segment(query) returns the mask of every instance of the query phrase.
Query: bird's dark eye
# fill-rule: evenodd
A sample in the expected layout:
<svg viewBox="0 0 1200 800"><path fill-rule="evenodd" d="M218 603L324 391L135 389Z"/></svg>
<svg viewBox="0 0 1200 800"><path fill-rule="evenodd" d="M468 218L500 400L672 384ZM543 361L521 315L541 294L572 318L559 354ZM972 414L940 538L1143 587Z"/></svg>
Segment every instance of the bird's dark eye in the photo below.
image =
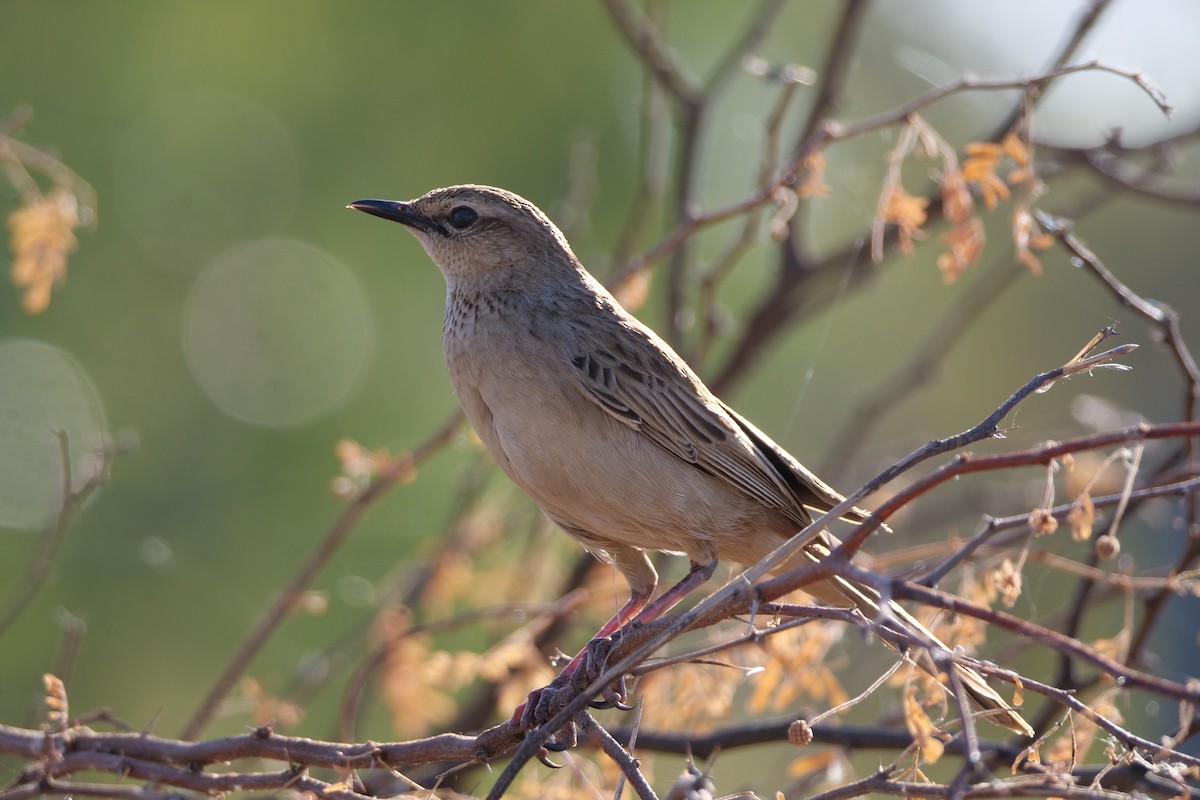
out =
<svg viewBox="0 0 1200 800"><path fill-rule="evenodd" d="M478 218L477 212L471 208L466 206L459 206L452 209L449 215L449 221L452 226L459 230L465 229L472 225Z"/></svg>

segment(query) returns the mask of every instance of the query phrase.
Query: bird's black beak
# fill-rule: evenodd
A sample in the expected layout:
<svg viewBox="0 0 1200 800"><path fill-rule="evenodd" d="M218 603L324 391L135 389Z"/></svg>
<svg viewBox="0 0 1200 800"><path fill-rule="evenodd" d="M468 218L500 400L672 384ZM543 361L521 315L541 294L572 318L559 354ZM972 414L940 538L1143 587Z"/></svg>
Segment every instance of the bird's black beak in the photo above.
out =
<svg viewBox="0 0 1200 800"><path fill-rule="evenodd" d="M433 233L445 233L441 226L432 220L413 211L409 203L395 201L375 199L365 199L349 203L347 207L367 213L384 219L391 220L422 231Z"/></svg>

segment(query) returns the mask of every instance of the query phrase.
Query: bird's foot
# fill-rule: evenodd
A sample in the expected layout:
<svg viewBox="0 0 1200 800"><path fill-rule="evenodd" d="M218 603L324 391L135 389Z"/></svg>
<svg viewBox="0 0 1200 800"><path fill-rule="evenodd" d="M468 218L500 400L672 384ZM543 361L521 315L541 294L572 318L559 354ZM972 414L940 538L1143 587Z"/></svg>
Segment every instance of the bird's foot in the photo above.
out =
<svg viewBox="0 0 1200 800"><path fill-rule="evenodd" d="M612 637L600 637L590 641L581 653L548 685L530 692L526 700L514 710L511 721L523 734L545 724L571 699L583 691L605 671L615 642ZM596 709L616 708L622 710L630 710L634 707L627 703L627 692L624 675L602 689L598 697L589 704ZM577 740L575 724L569 721L547 741L545 746L547 750L562 751L574 746Z"/></svg>
<svg viewBox="0 0 1200 800"><path fill-rule="evenodd" d="M592 700L589 705L595 709L605 709L614 708L624 711L632 711L635 707L627 702L627 692L624 674L612 683L602 689L600 697Z"/></svg>
<svg viewBox="0 0 1200 800"><path fill-rule="evenodd" d="M592 683L605 672L609 665L611 653L617 643L614 636L593 638L580 654L580 663L573 683L582 690ZM590 705L597 709L616 708L625 711L632 710L633 706L627 704L626 676L622 675L602 689L599 698L593 700Z"/></svg>
<svg viewBox="0 0 1200 800"><path fill-rule="evenodd" d="M526 700L515 709L510 721L522 734L547 723L562 703L556 702L560 695L569 688L565 673L546 686L534 690L529 693Z"/></svg>
<svg viewBox="0 0 1200 800"><path fill-rule="evenodd" d="M532 730L545 724L562 706L564 701L560 700L561 695L572 690L570 675L564 673L547 686L531 691L526 700L515 709L510 721L520 732L522 736ZM569 720L565 725L548 738L544 745L543 749L547 751L561 752L574 747L577 742L576 724ZM549 766L548 759L542 759L539 753L539 759Z"/></svg>

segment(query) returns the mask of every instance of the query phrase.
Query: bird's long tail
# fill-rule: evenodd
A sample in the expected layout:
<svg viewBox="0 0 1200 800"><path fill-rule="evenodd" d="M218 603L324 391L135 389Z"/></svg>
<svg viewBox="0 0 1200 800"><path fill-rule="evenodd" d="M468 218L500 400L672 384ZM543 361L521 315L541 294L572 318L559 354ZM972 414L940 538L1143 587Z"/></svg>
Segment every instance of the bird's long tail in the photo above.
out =
<svg viewBox="0 0 1200 800"><path fill-rule="evenodd" d="M878 620L889 616L905 629L906 633L924 643L927 648L940 648L949 652L948 647L921 623L896 602L889 600L886 612L880 607L880 594L872 588L836 576L804 587L804 591L822 602L837 606L851 605L857 608L870 620ZM985 712L986 718L1016 733L1032 736L1034 731L1025 719L993 689L975 669L951 660L951 668L971 700ZM836 541L831 537L824 541L817 539L807 545L791 564L801 560L814 563L828 556ZM931 658L917 658L916 662L936 677L939 669ZM894 644L883 640L895 649Z"/></svg>

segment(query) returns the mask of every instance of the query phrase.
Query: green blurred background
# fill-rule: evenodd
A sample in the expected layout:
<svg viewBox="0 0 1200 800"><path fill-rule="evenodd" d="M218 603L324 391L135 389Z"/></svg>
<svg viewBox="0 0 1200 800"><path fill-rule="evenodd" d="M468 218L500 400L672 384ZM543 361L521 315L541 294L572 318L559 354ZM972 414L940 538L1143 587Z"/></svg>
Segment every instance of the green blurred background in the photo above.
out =
<svg viewBox="0 0 1200 800"><path fill-rule="evenodd" d="M138 727L160 714L156 732L176 733L266 603L343 507L329 492L338 438L400 450L430 434L455 407L439 354L442 278L403 230L343 209L358 197L412 198L436 186L475 181L512 188L557 216L573 190L586 187L585 214L573 217L570 234L579 256L604 275L636 184L642 71L598 2L88 2L10 0L0 7L0 119L26 105L34 114L19 138L54 152L96 188L99 210L47 312L30 318L7 283L0 293L0 391L9 404L31 403L40 380L63 391L62 424L82 443L97 430L134 432L141 446L115 463L111 480L73 524L46 587L0 643L0 721L27 725L40 719L41 673L59 666L64 627L77 617L87 628L69 677L73 712L106 705ZM1077 379L1023 405L1009 442L981 445L987 451L1085 432L1071 401L1089 392L1152 420L1178 418L1179 382L1147 328L1051 250L1043 278L1022 277L966 336L931 384L884 419L863 459L838 481L846 487L928 438L972 425L1033 374L1063 362L1097 330L1120 319L1128 340L1141 343L1132 372ZM819 471L847 408L908 359L938 318L962 299L977 275L946 288L932 263L940 248L935 237L911 259L889 259L874 278L792 327L729 400ZM850 120L894 106L966 70L988 75L1027 75L1043 65L1085 3L964 4L910 0L870 8L839 118ZM1099 144L1118 126L1135 145L1197 124L1197 10L1189 1L1117 2L1083 49L1087 54L1148 72L1178 109L1169 126L1145 96L1115 76L1082 76L1057 85L1036 118L1035 135L1061 145ZM367 618L362 589L415 562L452 512L454 482L477 455L461 440L376 508L317 582L331 594L328 613L291 620L250 671L273 690L286 686L316 650ZM1137 292L1174 303L1194 346L1200 291L1195 256L1200 237L1195 209L1119 197L1083 220L1078 232ZM709 207L743 197L761 148L761 121L777 90L759 78L739 73L711 117L699 195ZM816 201L804 235L816 252L844 246L871 219L892 132L830 150L830 196ZM669 7L671 42L691 75L707 74L748 19L749 4L691 0ZM841 2L790 3L757 53L773 62L820 66ZM1014 99L1007 93L954 98L926 115L957 146L992 129ZM1172 678L1196 671L1196 611L1180 602L1153 646ZM774 266L772 249L752 251L722 297L734 315L754 300ZM5 461L6 494L23 493L56 464L54 437L27 430L22 446L46 448L38 463ZM13 586L38 544L26 521L0 532L0 588ZM1137 570L1162 566L1177 550L1176 532L1129 523ZM998 514L1027 511L1041 476L1025 476L1035 488L990 496L976 483L976 509ZM1068 214L1100 188L1092 179L1055 183L1041 206ZM329 736L337 676L297 732ZM1011 252L1001 211L980 270L1003 268ZM1035 584L1022 601L1025 613L1046 613L1062 598ZM699 239L699 258L713 260L736 229L726 225ZM387 740L386 716L374 715L360 734ZM788 131L796 130L811 99L802 88ZM17 207L16 192L0 181L0 211ZM246 718L234 715L211 730L238 730ZM657 293L642 315L658 323ZM956 522L968 534L978 518Z"/></svg>

